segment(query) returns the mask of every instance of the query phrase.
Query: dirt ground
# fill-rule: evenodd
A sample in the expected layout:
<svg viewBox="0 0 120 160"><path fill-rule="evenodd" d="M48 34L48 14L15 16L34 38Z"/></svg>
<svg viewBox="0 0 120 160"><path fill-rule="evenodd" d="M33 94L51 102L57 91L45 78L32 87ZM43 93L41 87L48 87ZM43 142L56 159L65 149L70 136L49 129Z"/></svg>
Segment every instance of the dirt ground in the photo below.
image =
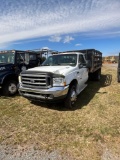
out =
<svg viewBox="0 0 120 160"><path fill-rule="evenodd" d="M119 63L107 64L108 63L102 65L108 68L117 70L118 64Z"/></svg>

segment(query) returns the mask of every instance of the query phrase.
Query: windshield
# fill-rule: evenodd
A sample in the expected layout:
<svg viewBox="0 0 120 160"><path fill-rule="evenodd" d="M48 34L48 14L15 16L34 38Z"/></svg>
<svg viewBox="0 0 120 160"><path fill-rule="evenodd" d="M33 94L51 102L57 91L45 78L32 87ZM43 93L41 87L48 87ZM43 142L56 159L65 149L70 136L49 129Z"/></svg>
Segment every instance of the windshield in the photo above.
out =
<svg viewBox="0 0 120 160"><path fill-rule="evenodd" d="M4 53L0 53L0 63L14 63L15 55L15 53L13 52L2 52Z"/></svg>
<svg viewBox="0 0 120 160"><path fill-rule="evenodd" d="M48 57L43 63L42 66L55 66L59 65L64 66L70 66L68 65L73 66L75 66L77 62L77 55L75 54L63 54L61 55L56 55Z"/></svg>

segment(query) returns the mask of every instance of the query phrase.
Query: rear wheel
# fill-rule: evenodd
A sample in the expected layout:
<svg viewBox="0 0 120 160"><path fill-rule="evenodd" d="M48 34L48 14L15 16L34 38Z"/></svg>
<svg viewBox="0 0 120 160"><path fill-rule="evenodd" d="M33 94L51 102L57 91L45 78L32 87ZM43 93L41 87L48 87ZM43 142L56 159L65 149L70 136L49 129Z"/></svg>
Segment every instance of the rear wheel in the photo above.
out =
<svg viewBox="0 0 120 160"><path fill-rule="evenodd" d="M98 70L96 75L96 79L98 82L101 78L101 70L102 69Z"/></svg>
<svg viewBox="0 0 120 160"><path fill-rule="evenodd" d="M9 80L3 87L3 94L6 96L11 96L15 94L16 92L17 94L17 82L13 80Z"/></svg>
<svg viewBox="0 0 120 160"><path fill-rule="evenodd" d="M92 80L99 81L100 81L101 77L101 69L100 69L96 71L95 71L92 76Z"/></svg>
<svg viewBox="0 0 120 160"><path fill-rule="evenodd" d="M75 85L72 85L69 90L68 94L64 102L65 107L68 108L72 109L73 108L76 101L77 100L76 87Z"/></svg>

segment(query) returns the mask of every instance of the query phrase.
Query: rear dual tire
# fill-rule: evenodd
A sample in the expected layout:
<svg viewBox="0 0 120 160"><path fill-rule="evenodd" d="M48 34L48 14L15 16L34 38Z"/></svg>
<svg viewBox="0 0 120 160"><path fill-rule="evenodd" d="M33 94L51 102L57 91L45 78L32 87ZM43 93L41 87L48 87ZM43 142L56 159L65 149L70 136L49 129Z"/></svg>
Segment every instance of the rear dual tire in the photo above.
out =
<svg viewBox="0 0 120 160"><path fill-rule="evenodd" d="M89 79L93 81L100 81L101 77L101 69L98 70L93 73L90 73L89 77L90 75Z"/></svg>

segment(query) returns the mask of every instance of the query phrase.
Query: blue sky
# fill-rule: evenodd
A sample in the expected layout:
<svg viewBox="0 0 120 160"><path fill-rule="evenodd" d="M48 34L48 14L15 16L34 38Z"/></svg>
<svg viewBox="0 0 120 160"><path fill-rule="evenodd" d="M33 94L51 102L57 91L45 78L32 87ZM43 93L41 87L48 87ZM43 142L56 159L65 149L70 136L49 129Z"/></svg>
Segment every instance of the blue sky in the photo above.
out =
<svg viewBox="0 0 120 160"><path fill-rule="evenodd" d="M0 0L0 50L13 49L25 50L34 49L38 49L42 48L47 47L51 49L60 51L81 49L94 48L103 52L103 56L112 55L117 55L120 51L120 0L59 0Z"/></svg>

